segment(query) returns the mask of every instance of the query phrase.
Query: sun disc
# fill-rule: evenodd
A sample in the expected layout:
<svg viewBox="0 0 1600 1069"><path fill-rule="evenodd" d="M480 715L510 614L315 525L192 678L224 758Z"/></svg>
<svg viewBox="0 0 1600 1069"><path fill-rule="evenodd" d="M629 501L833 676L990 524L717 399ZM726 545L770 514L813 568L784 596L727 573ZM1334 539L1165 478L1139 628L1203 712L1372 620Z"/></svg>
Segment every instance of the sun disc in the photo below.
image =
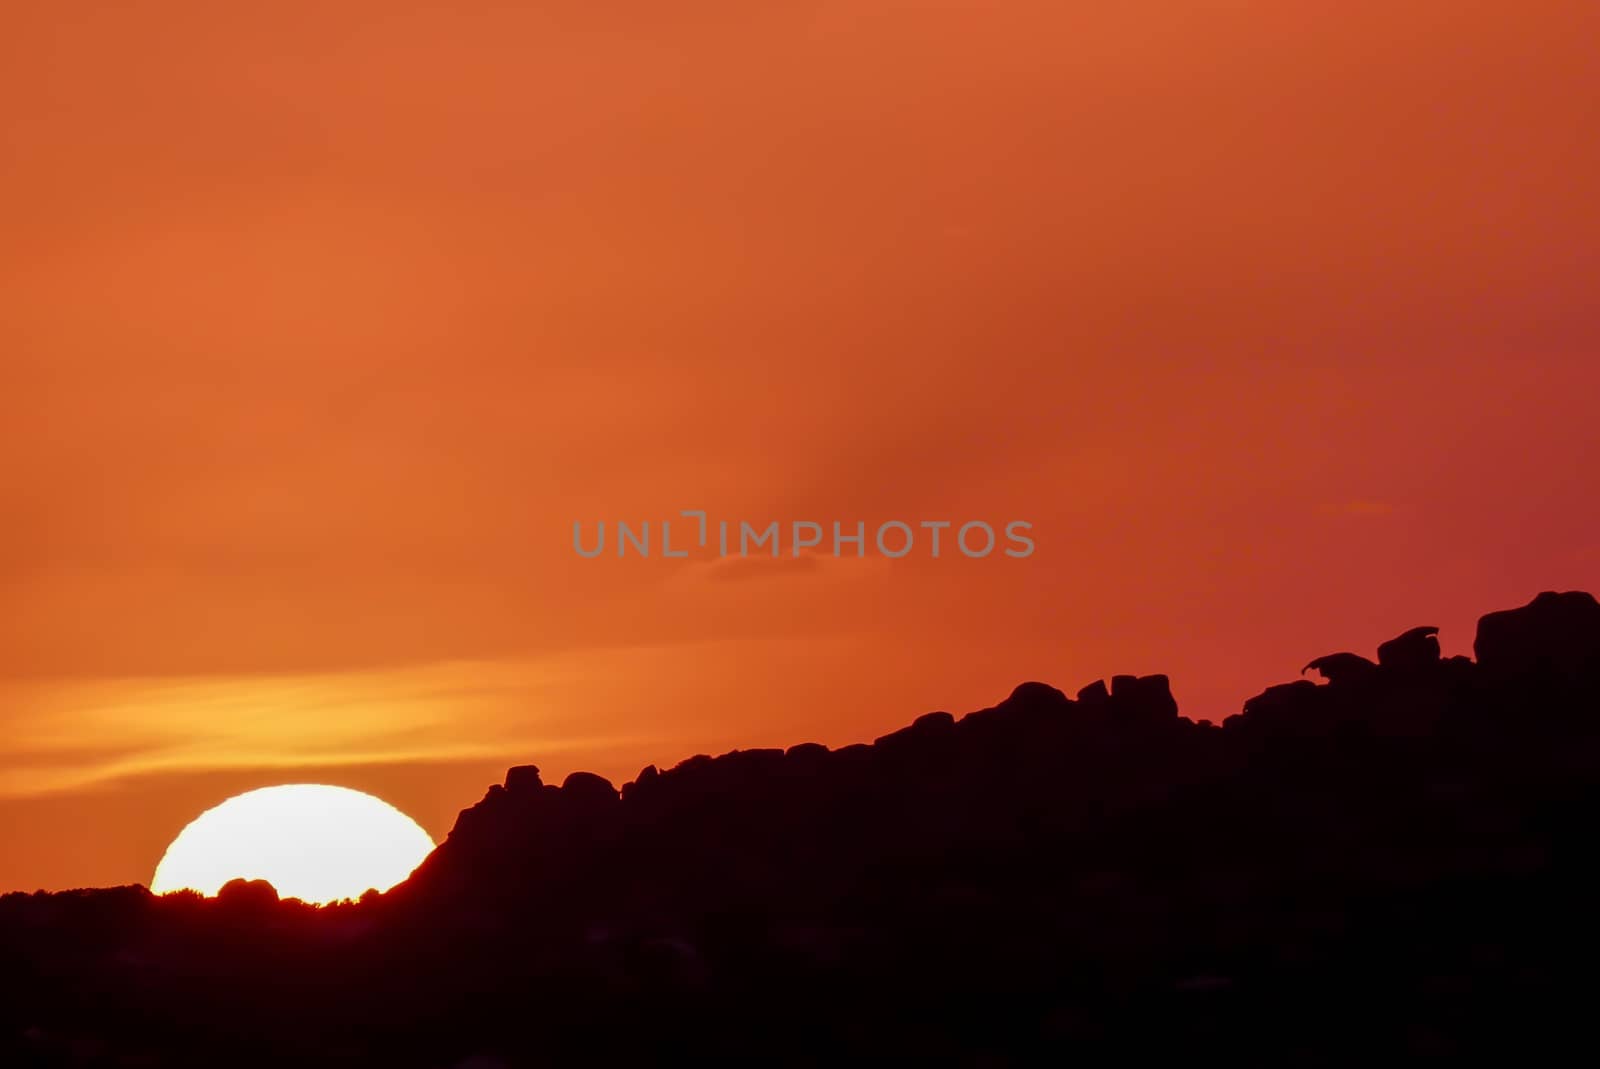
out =
<svg viewBox="0 0 1600 1069"><path fill-rule="evenodd" d="M292 784L256 789L230 798L191 821L169 845L151 880L151 890L159 894L188 888L212 896L232 878L265 879L282 895L320 904L359 896L369 889L386 890L405 879L435 847L431 837L407 815L374 796L347 788L320 784Z"/></svg>

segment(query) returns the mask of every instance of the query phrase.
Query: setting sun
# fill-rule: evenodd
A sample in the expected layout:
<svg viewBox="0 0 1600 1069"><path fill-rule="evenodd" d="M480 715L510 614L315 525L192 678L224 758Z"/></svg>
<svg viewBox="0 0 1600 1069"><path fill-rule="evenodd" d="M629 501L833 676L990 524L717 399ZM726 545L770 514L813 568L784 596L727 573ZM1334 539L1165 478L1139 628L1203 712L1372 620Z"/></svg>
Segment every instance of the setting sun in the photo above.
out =
<svg viewBox="0 0 1600 1069"><path fill-rule="evenodd" d="M406 878L435 847L431 838L413 819L376 797L347 788L315 784L294 784L257 789L228 799L191 821L169 845L151 880L151 890L159 894L189 888L210 896L235 877L270 881L280 895L319 904L359 896L372 887L383 892Z"/></svg>

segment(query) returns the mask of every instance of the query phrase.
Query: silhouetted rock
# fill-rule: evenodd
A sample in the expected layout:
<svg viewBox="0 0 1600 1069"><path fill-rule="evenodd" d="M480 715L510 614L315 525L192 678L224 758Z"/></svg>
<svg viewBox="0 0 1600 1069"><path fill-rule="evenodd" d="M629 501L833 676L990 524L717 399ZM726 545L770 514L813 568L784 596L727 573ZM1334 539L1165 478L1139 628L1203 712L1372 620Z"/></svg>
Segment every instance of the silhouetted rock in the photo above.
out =
<svg viewBox="0 0 1600 1069"><path fill-rule="evenodd" d="M874 740L874 747L885 750L895 750L907 747L915 748L920 744L928 743L947 737L954 728L954 719L949 712L932 712L919 717L910 725Z"/></svg>
<svg viewBox="0 0 1600 1069"><path fill-rule="evenodd" d="M1383 667L1401 670L1415 670L1430 667L1438 663L1441 657L1441 649L1437 636L1439 628L1430 626L1412 628L1401 635L1378 646L1378 663Z"/></svg>
<svg viewBox="0 0 1600 1069"><path fill-rule="evenodd" d="M1064 710L1070 702L1061 690L1042 682L1030 681L1017 685L1002 704L1021 706L1050 710Z"/></svg>
<svg viewBox="0 0 1600 1069"><path fill-rule="evenodd" d="M863 743L855 743L840 748L832 752L835 756L846 762L870 760L872 751L870 745Z"/></svg>
<svg viewBox="0 0 1600 1069"><path fill-rule="evenodd" d="M508 770L503 784L507 790L515 793L536 792L543 787L538 766L529 764L512 767Z"/></svg>
<svg viewBox="0 0 1600 1069"><path fill-rule="evenodd" d="M659 771L654 764L644 767L633 781L624 785L621 789L620 794L623 800L627 800L638 797L641 793L651 791L659 778Z"/></svg>
<svg viewBox="0 0 1600 1069"><path fill-rule="evenodd" d="M1522 608L1491 613L1480 619L1473 648L1479 665L1501 677L1549 673L1565 678L1600 669L1600 603L1587 592L1544 592Z"/></svg>
<svg viewBox="0 0 1600 1069"><path fill-rule="evenodd" d="M1245 716L1279 716L1307 709L1310 701L1315 700L1319 687L1311 681L1303 679L1273 686L1244 703L1243 712Z"/></svg>
<svg viewBox="0 0 1600 1069"><path fill-rule="evenodd" d="M230 882L216 901L135 888L0 896L0 1065L449 1066L479 1054L509 1065L1079 1065L1124 1064L1352 1065L1379 1051L1508 1065L1560 1064L1592 1042L1593 829L1600 814L1599 607L1588 595L1549 595L1480 623L1476 660L1440 657L1435 628L1416 628L1380 646L1378 664L1348 652L1312 661L1330 685L1300 679L1265 688L1219 728L1180 718L1166 676L1122 676L1083 688L1076 702L1038 682L959 719L938 711L866 744L738 750L645 769L619 793L605 778L579 771L555 788L521 765L471 807L409 881L356 903L314 909L249 881Z"/></svg>
<svg viewBox="0 0 1600 1069"><path fill-rule="evenodd" d="M257 910L276 905L279 901L279 896L273 884L263 879L253 879L235 878L224 883L217 893L216 897L219 904L229 908Z"/></svg>
<svg viewBox="0 0 1600 1069"><path fill-rule="evenodd" d="M1102 705L1108 703L1111 698L1105 680L1096 680L1080 689L1076 695L1076 699L1079 703L1087 705Z"/></svg>
<svg viewBox="0 0 1600 1069"><path fill-rule="evenodd" d="M594 773L577 771L566 776L561 786L562 797L568 801L583 804L594 804L605 805L619 800L618 791L610 781Z"/></svg>
<svg viewBox="0 0 1600 1069"><path fill-rule="evenodd" d="M1159 674L1142 677L1119 675L1113 677L1110 694L1111 700L1120 713L1148 719L1170 719L1178 716L1178 706L1170 691L1170 682L1166 675Z"/></svg>
<svg viewBox="0 0 1600 1069"><path fill-rule="evenodd" d="M1339 685L1368 679L1378 666L1369 659L1350 652L1340 652L1319 657L1310 662L1301 670L1303 674L1308 671L1318 671L1330 684Z"/></svg>

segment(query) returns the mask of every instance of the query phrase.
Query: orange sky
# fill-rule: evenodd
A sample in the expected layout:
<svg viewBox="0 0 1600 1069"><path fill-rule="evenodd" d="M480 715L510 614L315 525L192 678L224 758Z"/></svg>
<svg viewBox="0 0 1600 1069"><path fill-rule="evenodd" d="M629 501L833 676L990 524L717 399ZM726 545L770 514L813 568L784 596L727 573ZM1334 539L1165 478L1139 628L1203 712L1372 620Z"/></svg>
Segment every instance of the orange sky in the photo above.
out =
<svg viewBox="0 0 1600 1069"><path fill-rule="evenodd" d="M1595 466L1600 339L1600 6L1571 2L884 2L547 2L422 13L374 3L113 5L25 0L8 8L0 58L0 889L144 881L181 824L230 792L311 778L377 791L439 835L509 764L533 759L553 778L580 766L626 780L643 764L740 746L868 739L925 711L990 705L1027 677L1075 687L1114 672L1168 671L1187 714L1218 719L1313 656L1438 623L1448 652L1466 652L1475 616L1551 588L1600 588ZM797 569L576 557L572 521L660 519L695 507L735 520L1031 520L1039 550L1030 559L817 560Z"/></svg>

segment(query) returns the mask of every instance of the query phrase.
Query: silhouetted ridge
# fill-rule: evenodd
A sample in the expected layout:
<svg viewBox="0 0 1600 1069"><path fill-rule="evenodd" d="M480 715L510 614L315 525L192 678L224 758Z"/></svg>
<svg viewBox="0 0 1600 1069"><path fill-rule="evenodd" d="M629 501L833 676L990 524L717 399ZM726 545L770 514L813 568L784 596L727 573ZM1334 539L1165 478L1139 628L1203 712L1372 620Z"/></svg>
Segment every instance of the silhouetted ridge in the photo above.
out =
<svg viewBox="0 0 1600 1069"><path fill-rule="evenodd" d="M1356 1064L1383 1050L1410 1058L1473 1056L1529 1065L1587 1039L1594 954L1592 832L1600 812L1600 605L1587 593L1550 594L1480 621L1473 659L1442 656L1437 627L1412 627L1365 654L1334 652L1306 665L1323 677L1271 685L1218 727L1181 718L1166 676L1117 675L1067 694L1041 682L1022 683L997 705L962 716L933 711L867 744L741 750L644 769L622 788L587 772L547 785L535 765L516 765L473 806L405 885L357 904L316 911L242 882L217 900L153 899L139 888L0 899L0 948L9 963L0 1064L61 1064L86 1039L118 1053L160 1052L172 1064L452 1066L478 1055L499 1064L1020 1065L1227 1059L1230 1064Z"/></svg>

